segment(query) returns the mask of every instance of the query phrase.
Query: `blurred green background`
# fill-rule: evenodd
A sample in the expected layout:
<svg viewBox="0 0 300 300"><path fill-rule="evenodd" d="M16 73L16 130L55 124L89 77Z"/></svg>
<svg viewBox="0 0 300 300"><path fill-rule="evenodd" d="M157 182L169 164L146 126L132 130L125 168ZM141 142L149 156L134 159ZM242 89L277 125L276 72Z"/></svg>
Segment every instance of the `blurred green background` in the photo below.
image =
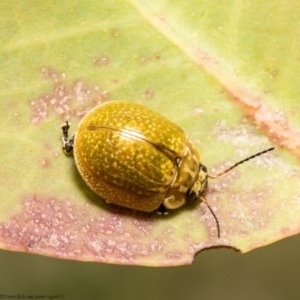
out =
<svg viewBox="0 0 300 300"><path fill-rule="evenodd" d="M300 238L296 236L243 255L227 249L216 249L199 253L192 265L179 267L159 268L122 266L80 262L60 260L32 255L0 251L0 294L21 295L27 296L32 295L57 296L62 295L62 299L74 300L89 299L141 299L145 300L160 299L188 299L259 300L286 300L299 299L300 295L299 276L299 258Z"/></svg>

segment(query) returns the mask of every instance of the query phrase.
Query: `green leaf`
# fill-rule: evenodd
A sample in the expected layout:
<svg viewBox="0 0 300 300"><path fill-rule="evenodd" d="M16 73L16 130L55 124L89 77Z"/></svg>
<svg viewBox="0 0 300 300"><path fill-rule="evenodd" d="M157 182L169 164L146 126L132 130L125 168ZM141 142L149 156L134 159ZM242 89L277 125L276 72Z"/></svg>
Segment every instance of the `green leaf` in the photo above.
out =
<svg viewBox="0 0 300 300"><path fill-rule="evenodd" d="M153 5L141 0L123 1L1 1L0 60L2 68L0 100L1 137L0 142L0 248L41 254L60 258L110 263L161 266L167 266L191 263L195 254L205 248L224 246L246 252L299 232L300 195L299 190L300 122L298 110L299 78L299 24L300 4L277 0L270 2L261 1L251 2L245 0L216 2L208 1L157 1ZM122 99L139 102L159 112L181 126L196 144L211 175L217 174L235 162L274 145L276 150L251 160L219 178L210 180L206 199L218 218L222 237L217 237L216 224L212 215L203 202L163 217L139 213L105 204L87 188L77 172L73 159L64 155L61 148L61 123L70 119L73 131L85 113L98 104L112 99Z"/></svg>

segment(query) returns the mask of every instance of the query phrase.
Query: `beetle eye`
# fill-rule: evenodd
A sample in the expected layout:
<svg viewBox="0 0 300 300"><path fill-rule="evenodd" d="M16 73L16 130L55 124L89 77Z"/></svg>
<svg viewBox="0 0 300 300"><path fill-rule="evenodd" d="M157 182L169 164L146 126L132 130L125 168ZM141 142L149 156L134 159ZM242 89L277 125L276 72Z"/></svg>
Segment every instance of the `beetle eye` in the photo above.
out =
<svg viewBox="0 0 300 300"><path fill-rule="evenodd" d="M205 166L201 164L200 167L200 169L206 173L207 173L207 169L206 166Z"/></svg>

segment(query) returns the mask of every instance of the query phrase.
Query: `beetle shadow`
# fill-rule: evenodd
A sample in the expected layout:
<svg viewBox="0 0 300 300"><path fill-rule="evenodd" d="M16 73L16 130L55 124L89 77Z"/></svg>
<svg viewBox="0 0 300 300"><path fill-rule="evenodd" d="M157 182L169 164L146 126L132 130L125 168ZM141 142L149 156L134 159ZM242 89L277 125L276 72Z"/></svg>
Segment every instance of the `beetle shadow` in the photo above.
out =
<svg viewBox="0 0 300 300"><path fill-rule="evenodd" d="M111 206L105 202L103 198L102 198L98 195L91 189L88 186L84 181L81 176L78 170L77 169L75 164L73 164L72 167L72 179L75 183L75 184L80 191L83 196L83 198L87 200L89 203L102 209L107 209L108 206Z"/></svg>
<svg viewBox="0 0 300 300"><path fill-rule="evenodd" d="M154 221L159 219L162 220L168 220L173 218L179 215L184 211L194 210L196 206L200 204L200 200L195 201L175 210L168 211L168 213L163 215L160 214L155 211L150 213L134 210L116 205L112 203L107 203L103 198L98 195L91 189L87 185L82 178L75 165L73 163L71 172L72 174L72 179L83 196L88 202L94 206L98 207L99 209L104 210L112 214L121 216L125 217L129 217L141 220L148 220L148 221L152 220Z"/></svg>

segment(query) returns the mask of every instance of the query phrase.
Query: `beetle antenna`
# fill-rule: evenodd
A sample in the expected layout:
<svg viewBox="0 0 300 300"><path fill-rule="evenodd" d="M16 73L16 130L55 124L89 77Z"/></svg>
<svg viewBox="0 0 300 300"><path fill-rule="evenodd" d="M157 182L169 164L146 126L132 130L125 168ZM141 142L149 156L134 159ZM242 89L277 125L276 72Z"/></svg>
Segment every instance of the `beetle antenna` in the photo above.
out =
<svg viewBox="0 0 300 300"><path fill-rule="evenodd" d="M208 203L206 199L205 197L204 199L203 195L201 198L200 196L200 200L207 206L211 213L215 221L217 228L217 233L219 239L220 237L220 225L218 219L216 215Z"/></svg>
<svg viewBox="0 0 300 300"><path fill-rule="evenodd" d="M228 168L216 175L208 175L209 178L216 178L230 171L235 168L239 165L256 157L266 153L275 149L275 147L272 147L265 150L259 152L244 159L236 163L230 167Z"/></svg>

